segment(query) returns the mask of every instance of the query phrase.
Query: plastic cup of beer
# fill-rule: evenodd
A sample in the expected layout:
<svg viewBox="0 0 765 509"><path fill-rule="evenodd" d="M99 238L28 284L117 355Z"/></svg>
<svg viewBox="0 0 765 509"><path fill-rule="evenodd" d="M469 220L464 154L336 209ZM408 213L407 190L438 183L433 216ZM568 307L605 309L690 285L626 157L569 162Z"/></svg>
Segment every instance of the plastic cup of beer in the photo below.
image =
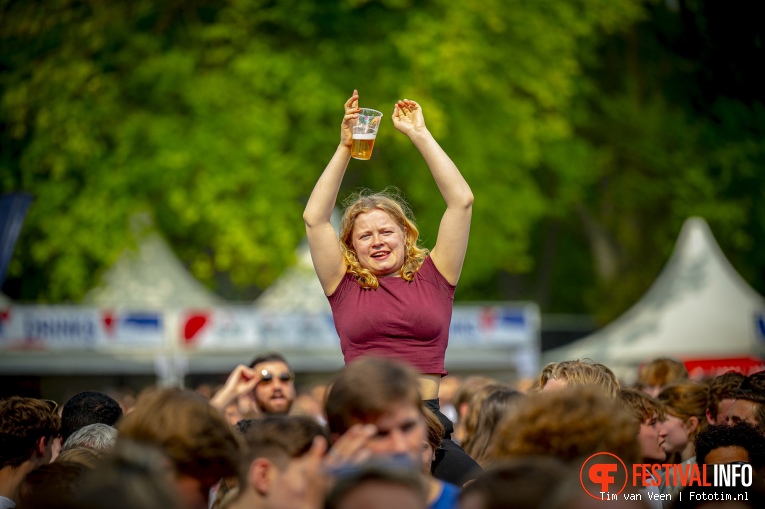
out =
<svg viewBox="0 0 765 509"><path fill-rule="evenodd" d="M377 110L362 108L360 112L356 123L352 128L352 143L351 156L356 159L363 160L369 160L371 157L377 133L380 123L383 114Z"/></svg>

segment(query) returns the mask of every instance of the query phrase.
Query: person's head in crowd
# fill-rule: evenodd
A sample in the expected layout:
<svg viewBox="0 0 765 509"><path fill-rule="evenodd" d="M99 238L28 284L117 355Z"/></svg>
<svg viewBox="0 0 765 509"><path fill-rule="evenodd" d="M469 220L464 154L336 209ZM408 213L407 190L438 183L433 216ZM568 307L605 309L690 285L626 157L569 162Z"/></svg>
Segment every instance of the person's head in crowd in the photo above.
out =
<svg viewBox="0 0 765 509"><path fill-rule="evenodd" d="M417 372L409 366L395 360L372 357L363 357L349 364L335 377L325 403L325 413L333 442L353 426L369 424L376 426L377 432L366 445L370 453L383 456L401 454L407 454L415 464L419 464L419 455L426 432Z"/></svg>
<svg viewBox="0 0 765 509"><path fill-rule="evenodd" d="M291 368L284 357L277 353L270 353L255 358L250 364L250 368L254 369L262 378L253 391L254 399L259 411L265 414L288 414L296 396L294 381L295 377Z"/></svg>
<svg viewBox="0 0 765 509"><path fill-rule="evenodd" d="M568 463L577 464L596 452L609 451L627 462L635 463L639 458L637 442L638 425L619 403L606 396L601 389L589 386L566 388L556 391L538 393L521 401L517 409L508 416L498 430L488 453L495 461L530 456L551 456Z"/></svg>
<svg viewBox="0 0 765 509"><path fill-rule="evenodd" d="M461 446L467 451L475 439L482 406L487 397L493 392L501 389L506 386L498 382L477 386L471 394L467 404L467 410L462 420L462 430L460 438Z"/></svg>
<svg viewBox="0 0 765 509"><path fill-rule="evenodd" d="M754 426L746 422L742 422L732 425L721 424L709 426L698 434L695 440L696 458L698 464L725 464L739 461L751 464L754 470L761 472L765 466L765 441Z"/></svg>
<svg viewBox="0 0 765 509"><path fill-rule="evenodd" d="M582 386L591 385L601 388L605 394L615 400L619 398L620 383L610 368L602 364L587 359L583 360L577 360L548 363L540 374L537 384L538 391L547 391L572 386Z"/></svg>
<svg viewBox="0 0 765 509"><path fill-rule="evenodd" d="M316 399L311 392L298 392L291 408L290 415L303 415L311 417L321 424L325 424L326 421L323 414L323 401Z"/></svg>
<svg viewBox="0 0 765 509"><path fill-rule="evenodd" d="M239 438L220 413L212 407L204 396L188 390L171 388L145 391L140 395L133 411L118 424L118 444L123 438L159 446L172 462L175 470L175 487L185 509L206 509L210 490L221 478L237 476L240 448Z"/></svg>
<svg viewBox="0 0 765 509"><path fill-rule="evenodd" d="M663 387L671 383L682 381L688 379L688 373L687 369L683 363L675 359L666 357L660 357L650 361L639 368L637 377L636 388L648 394L653 397L656 397Z"/></svg>
<svg viewBox="0 0 765 509"><path fill-rule="evenodd" d="M108 424L96 423L85 426L74 433L65 441L62 448L62 452L72 448L85 447L98 450L104 452L108 452L112 450L117 438L117 430Z"/></svg>
<svg viewBox="0 0 765 509"><path fill-rule="evenodd" d="M326 450L327 437L325 429L313 418L306 416L290 416L274 415L252 422L244 434L246 448L242 458L239 483L239 496L228 506L232 509L312 509L320 506L324 496L323 483L315 477L321 472L312 472L306 475L306 465L312 461L317 437L321 437Z"/></svg>
<svg viewBox="0 0 765 509"><path fill-rule="evenodd" d="M667 457L664 445L667 433L663 423L666 418L666 412L664 404L642 391L635 389L623 389L621 393L621 400L624 407L630 414L635 421L639 423L639 430L637 436L640 449L640 454L644 463L651 463L664 462Z"/></svg>
<svg viewBox="0 0 765 509"><path fill-rule="evenodd" d="M549 499L551 492L569 476L571 471L565 463L553 457L524 457L504 461L493 466L464 488L460 496L460 509L491 509L502 508L525 509L547 509L546 501Z"/></svg>
<svg viewBox="0 0 765 509"><path fill-rule="evenodd" d="M726 423L729 410L735 400L735 394L745 377L742 373L735 371L729 371L712 379L708 385L708 394L706 416L708 424L722 424Z"/></svg>
<svg viewBox="0 0 765 509"><path fill-rule="evenodd" d="M730 424L744 421L748 422L765 430L765 371L761 371L745 377L734 396L734 402L729 408L726 422Z"/></svg>
<svg viewBox="0 0 765 509"><path fill-rule="evenodd" d="M115 447L86 478L82 486L78 502L72 509L184 509L179 500L174 484L174 469L171 461L157 446L147 443L139 443L121 436Z"/></svg>
<svg viewBox="0 0 765 509"><path fill-rule="evenodd" d="M123 415L122 409L119 403L104 393L93 391L85 391L75 395L64 404L61 415L61 435L64 443L76 431L89 424L102 423L113 427Z"/></svg>
<svg viewBox="0 0 765 509"><path fill-rule="evenodd" d="M441 448L445 429L443 425L435 414L427 408L423 408L423 412L425 419L427 433L426 438L423 443L422 462L423 472L430 477L431 474L431 466L436 456L436 452Z"/></svg>
<svg viewBox="0 0 765 509"><path fill-rule="evenodd" d="M47 464L51 461L53 454L53 442L60 434L60 420L54 403L36 399L15 396L0 401L0 504L4 498L16 501L18 497L18 489L21 482L27 474L39 466Z"/></svg>
<svg viewBox="0 0 765 509"><path fill-rule="evenodd" d="M480 390L484 386L497 383L497 381L491 378L483 376L471 376L464 379L458 388L453 398L453 402L457 415L457 420L455 423L453 437L456 442L463 443L465 434L465 422L469 410L470 402L476 392Z"/></svg>
<svg viewBox="0 0 765 509"><path fill-rule="evenodd" d="M484 468L490 463L491 459L489 453L490 446L497 431L505 419L509 416L511 411L516 410L526 396L507 386L492 385L489 393L477 410L477 419L474 431L469 441L465 441L463 449Z"/></svg>
<svg viewBox="0 0 765 509"><path fill-rule="evenodd" d="M402 509L424 509L428 507L426 501L426 487L422 477L414 471L396 464L389 465L380 461L376 461L360 465L338 475L336 481L325 498L324 509L387 509L391 508Z"/></svg>
<svg viewBox="0 0 765 509"><path fill-rule="evenodd" d="M23 509L48 509L61 507L68 508L74 505L80 497L82 486L86 475L91 469L81 463L61 462L56 461L52 463L38 467L27 474L19 486L18 508Z"/></svg>
<svg viewBox="0 0 765 509"><path fill-rule="evenodd" d="M56 457L55 462L67 462L81 464L91 469L95 468L100 460L104 458L108 453L101 450L80 446L82 447L72 447L64 450Z"/></svg>
<svg viewBox="0 0 765 509"><path fill-rule="evenodd" d="M665 404L666 418L663 424L667 432L664 445L669 460L677 460L669 462L677 463L691 459L695 456L694 441L696 435L706 427L707 387L704 382L687 380L683 382L675 382L664 387L658 396L658 400Z"/></svg>

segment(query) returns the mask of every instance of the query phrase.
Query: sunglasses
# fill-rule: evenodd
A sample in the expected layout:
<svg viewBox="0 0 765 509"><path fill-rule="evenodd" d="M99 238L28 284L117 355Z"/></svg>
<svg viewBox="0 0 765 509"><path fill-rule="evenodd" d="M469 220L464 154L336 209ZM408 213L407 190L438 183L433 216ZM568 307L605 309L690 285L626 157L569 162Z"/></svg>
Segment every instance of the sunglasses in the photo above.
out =
<svg viewBox="0 0 765 509"><path fill-rule="evenodd" d="M269 384L273 381L275 376L281 381L286 383L292 381L294 378L294 373L290 372L283 372L276 375L265 369L261 371L261 381L258 383Z"/></svg>
<svg viewBox="0 0 765 509"><path fill-rule="evenodd" d="M47 405L50 409L51 414L56 413L56 411L58 407L58 403L52 400L45 399L41 399L38 401L40 401Z"/></svg>

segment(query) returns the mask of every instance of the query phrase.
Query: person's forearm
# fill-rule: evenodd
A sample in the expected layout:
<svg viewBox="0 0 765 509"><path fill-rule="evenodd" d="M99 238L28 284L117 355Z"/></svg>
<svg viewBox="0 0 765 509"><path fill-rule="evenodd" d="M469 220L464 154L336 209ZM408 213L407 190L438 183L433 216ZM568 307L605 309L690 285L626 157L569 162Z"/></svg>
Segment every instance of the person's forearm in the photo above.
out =
<svg viewBox="0 0 765 509"><path fill-rule="evenodd" d="M224 411L226 407L234 401L237 397L235 391L232 389L225 386L213 395L209 402L213 407L222 412Z"/></svg>
<svg viewBox="0 0 765 509"><path fill-rule="evenodd" d="M473 202L473 195L469 186L450 157L446 154L428 130L424 129L412 135L410 139L423 156L448 207L470 207Z"/></svg>
<svg viewBox="0 0 765 509"><path fill-rule="evenodd" d="M342 180L351 156L350 147L340 144L315 186L308 201L303 217L307 227L329 222L335 205Z"/></svg>

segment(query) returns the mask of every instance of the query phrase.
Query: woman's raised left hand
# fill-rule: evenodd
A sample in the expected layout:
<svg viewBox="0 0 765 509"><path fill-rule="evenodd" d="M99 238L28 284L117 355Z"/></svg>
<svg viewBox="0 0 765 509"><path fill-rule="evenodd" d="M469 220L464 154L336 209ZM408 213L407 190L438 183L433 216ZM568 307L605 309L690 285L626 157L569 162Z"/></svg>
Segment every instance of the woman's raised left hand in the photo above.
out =
<svg viewBox="0 0 765 509"><path fill-rule="evenodd" d="M414 134L426 130L422 109L417 102L406 99L401 99L395 104L392 118L395 128L410 137Z"/></svg>

